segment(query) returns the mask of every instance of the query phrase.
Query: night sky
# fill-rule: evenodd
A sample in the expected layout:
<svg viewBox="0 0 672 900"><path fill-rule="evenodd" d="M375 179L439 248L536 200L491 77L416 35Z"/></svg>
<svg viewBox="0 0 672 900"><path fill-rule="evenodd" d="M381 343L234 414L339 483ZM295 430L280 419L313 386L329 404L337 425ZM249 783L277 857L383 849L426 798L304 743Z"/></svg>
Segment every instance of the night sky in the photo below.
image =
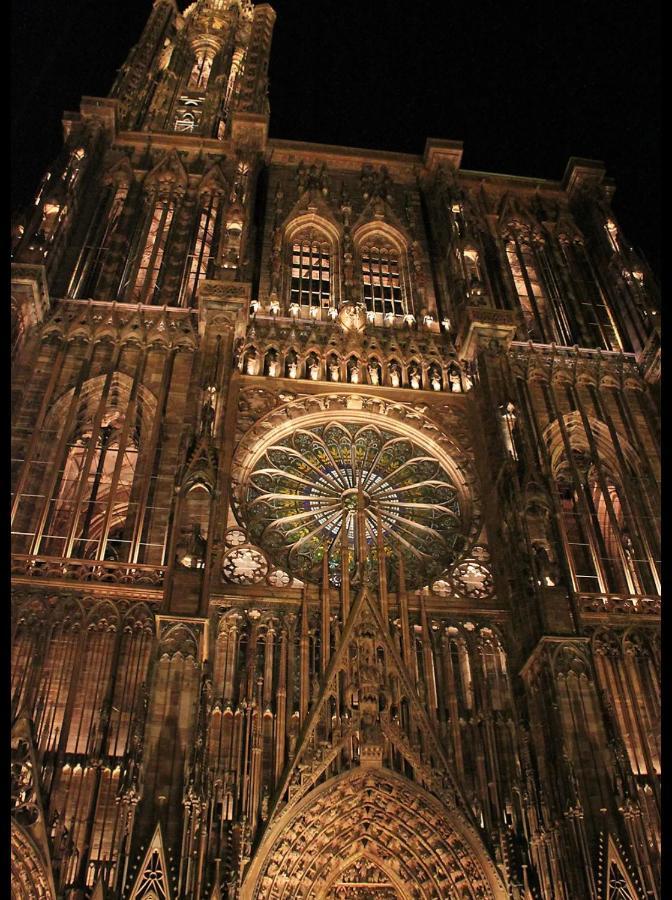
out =
<svg viewBox="0 0 672 900"><path fill-rule="evenodd" d="M660 268L661 14L658 0L603 2L599 0L498 0L387 2L376 0L276 0L272 4L277 13L270 66L271 137L420 153L428 136L464 141L464 169L560 179L570 155L602 159L617 188L613 207L626 234L657 272ZM130 47L136 42L152 6L147 0L12 0L12 207L31 201L44 169L60 148L62 111L78 109L81 95L105 96Z"/></svg>

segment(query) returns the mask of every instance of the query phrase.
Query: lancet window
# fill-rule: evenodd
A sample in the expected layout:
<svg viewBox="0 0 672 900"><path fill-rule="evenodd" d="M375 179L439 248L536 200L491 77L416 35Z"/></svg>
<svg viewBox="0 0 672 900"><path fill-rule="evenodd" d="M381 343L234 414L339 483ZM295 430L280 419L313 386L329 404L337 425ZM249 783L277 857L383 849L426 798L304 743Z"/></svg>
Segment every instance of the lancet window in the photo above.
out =
<svg viewBox="0 0 672 900"><path fill-rule="evenodd" d="M506 241L506 251L518 299L524 318L525 338L536 341L548 341L556 339L550 330L547 318L547 301L546 294L540 278L534 254L531 245L526 241L521 240L516 234Z"/></svg>
<svg viewBox="0 0 672 900"><path fill-rule="evenodd" d="M473 248L466 248L463 253L463 261L467 290L469 294L480 294L482 291L482 281L480 267L479 255L477 250Z"/></svg>
<svg viewBox="0 0 672 900"><path fill-rule="evenodd" d="M66 170L63 177L70 190L74 188L78 180L82 170L82 164L85 157L85 152L83 148L77 147L72 153Z"/></svg>
<svg viewBox="0 0 672 900"><path fill-rule="evenodd" d="M298 304L301 309L326 308L330 307L331 291L332 247L322 234L314 232L305 232L291 240L291 269L290 304Z"/></svg>
<svg viewBox="0 0 672 900"><path fill-rule="evenodd" d="M220 204L220 197L216 194L206 198L198 216L192 247L187 259L185 278L183 288L181 306L194 307L198 285L202 279L207 278L209 265L214 252L213 242Z"/></svg>
<svg viewBox="0 0 672 900"><path fill-rule="evenodd" d="M130 299L135 302L151 304L158 286L166 246L176 206L171 198L157 200L153 206Z"/></svg>
<svg viewBox="0 0 672 900"><path fill-rule="evenodd" d="M122 183L115 188L111 187L103 197L89 232L90 236L84 248L77 268L74 273L68 293L72 297L91 298L96 289L109 249L111 239L118 227L128 192L128 184Z"/></svg>
<svg viewBox="0 0 672 900"><path fill-rule="evenodd" d="M59 224L64 217L66 209L58 203L49 201L44 204L42 218L39 229L45 241L51 241L54 237Z"/></svg>
<svg viewBox="0 0 672 900"><path fill-rule="evenodd" d="M205 90L207 86L211 71L215 55L214 49L210 47L201 47L196 50L196 58L190 74L188 85L189 90Z"/></svg>
<svg viewBox="0 0 672 900"><path fill-rule="evenodd" d="M146 549L135 530L139 504L132 501L132 490L140 486L135 478L142 436L150 428L155 406L154 395L125 376L116 373L110 378L101 375L84 383L78 398L72 390L58 401L44 423L44 442L36 450L29 477L21 492L13 525L17 543L29 552L57 556L127 562L135 546L136 560ZM64 419L76 423L68 433L62 433Z"/></svg>
<svg viewBox="0 0 672 900"><path fill-rule="evenodd" d="M599 285L583 244L577 240L561 242L561 251L569 272L579 305L579 311L587 333L587 337L592 346L599 346L609 350L618 351L624 349L608 304Z"/></svg>
<svg viewBox="0 0 672 900"><path fill-rule="evenodd" d="M368 312L403 316L406 311L401 275L400 253L388 244L382 242L377 244L369 243L361 248L361 272L364 303Z"/></svg>
<svg viewBox="0 0 672 900"><path fill-rule="evenodd" d="M103 415L99 428L95 429L95 423L87 423L74 435L67 448L67 454L48 522L45 550L60 555L82 558L101 558L117 560L126 556L127 545L119 534L115 534L115 526L124 524L138 455L137 433L131 433L122 441L124 427L123 414L113 407Z"/></svg>
<svg viewBox="0 0 672 900"><path fill-rule="evenodd" d="M570 561L577 589L589 593L605 591L637 595L658 593L658 571L653 546L654 534L639 503L633 507L632 498L624 487L627 481L638 495L634 471L623 475L607 457L593 460L590 451L570 425L571 453L569 459L563 449L556 461L554 473L562 515L564 535L570 554ZM604 442L598 422L592 425L594 440ZM642 492L642 501L647 502Z"/></svg>

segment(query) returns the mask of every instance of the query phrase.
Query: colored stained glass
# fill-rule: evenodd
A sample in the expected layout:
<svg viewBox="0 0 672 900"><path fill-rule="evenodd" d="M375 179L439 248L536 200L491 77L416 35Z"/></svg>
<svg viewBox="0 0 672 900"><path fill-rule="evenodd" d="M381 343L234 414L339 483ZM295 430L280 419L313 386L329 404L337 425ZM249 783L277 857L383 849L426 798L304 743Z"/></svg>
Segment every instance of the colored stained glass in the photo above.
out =
<svg viewBox="0 0 672 900"><path fill-rule="evenodd" d="M347 547L349 570L355 572L360 522L364 525L367 561L375 563L378 550L377 530L381 524L390 585L396 584L397 556L403 556L408 588L423 586L453 563L463 548L461 516L456 487L440 461L413 440L384 428L348 422L337 422L299 430L266 450L254 466L247 483L242 513L247 522L250 539L267 551L277 565L301 578L317 581L320 577L324 551L328 553L331 582L339 584L342 570L341 555Z"/></svg>

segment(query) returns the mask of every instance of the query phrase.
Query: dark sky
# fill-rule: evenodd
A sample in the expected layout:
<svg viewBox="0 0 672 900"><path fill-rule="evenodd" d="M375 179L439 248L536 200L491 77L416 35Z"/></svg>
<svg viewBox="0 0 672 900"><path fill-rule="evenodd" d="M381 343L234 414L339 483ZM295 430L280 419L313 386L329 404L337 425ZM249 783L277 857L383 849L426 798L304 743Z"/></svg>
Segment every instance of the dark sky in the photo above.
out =
<svg viewBox="0 0 672 900"><path fill-rule="evenodd" d="M270 70L271 137L421 153L427 136L464 141L463 168L560 179L570 155L602 159L616 184L615 211L630 241L641 249L655 270L660 270L661 12L658 0L561 0L418 0L407 2L370 0L277 0L272 4L277 13ZM12 206L30 202L44 168L60 149L62 110L78 108L80 95L106 96L116 71L140 33L152 6L149 0L12 0Z"/></svg>

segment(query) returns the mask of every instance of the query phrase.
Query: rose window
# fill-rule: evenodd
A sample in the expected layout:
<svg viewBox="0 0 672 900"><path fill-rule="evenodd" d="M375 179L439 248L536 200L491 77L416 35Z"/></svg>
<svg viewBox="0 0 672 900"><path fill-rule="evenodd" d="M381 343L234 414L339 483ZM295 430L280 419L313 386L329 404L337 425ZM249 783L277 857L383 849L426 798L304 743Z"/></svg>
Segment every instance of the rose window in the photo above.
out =
<svg viewBox="0 0 672 900"><path fill-rule="evenodd" d="M233 549L224 557L222 565L222 572L226 580L235 584L251 584L261 580L266 574L268 570L268 565L263 555L256 549L244 546Z"/></svg>
<svg viewBox="0 0 672 900"><path fill-rule="evenodd" d="M333 422L297 431L269 447L259 456L238 492L240 503L237 511L247 526L250 541L263 548L279 567L302 579L320 581L324 552L328 554L331 583L340 583L343 551L347 548L349 573L355 572L357 549L363 545L375 579L377 569L378 531L381 526L390 587L395 587L399 555L403 557L408 588L424 586L456 561L464 546L462 512L455 482L442 462L419 443L388 428L353 422Z"/></svg>

